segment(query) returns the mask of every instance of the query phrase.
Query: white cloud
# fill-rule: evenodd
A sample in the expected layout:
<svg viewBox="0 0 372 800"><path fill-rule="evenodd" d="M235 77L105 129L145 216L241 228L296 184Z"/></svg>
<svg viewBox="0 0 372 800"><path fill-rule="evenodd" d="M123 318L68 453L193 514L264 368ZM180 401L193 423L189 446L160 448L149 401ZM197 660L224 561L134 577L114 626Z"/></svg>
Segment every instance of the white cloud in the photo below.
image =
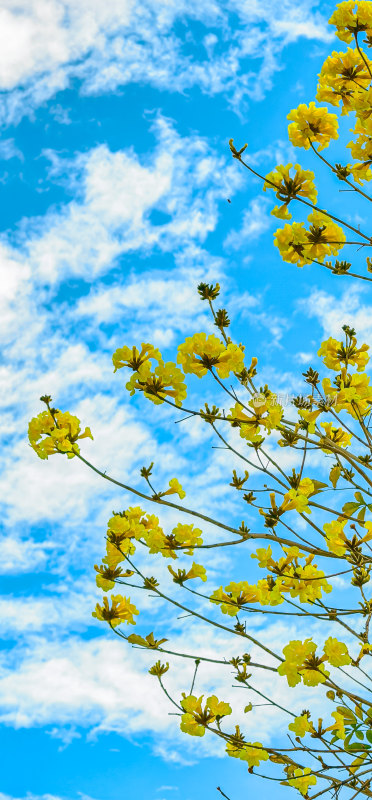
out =
<svg viewBox="0 0 372 800"><path fill-rule="evenodd" d="M342 326L346 324L355 327L359 340L370 342L372 335L372 325L371 306L363 298L364 290L360 283L348 281L348 289L336 296L323 290L315 290L304 300L299 302L299 306L308 316L317 318L325 336L331 336L339 340L343 335Z"/></svg>
<svg viewBox="0 0 372 800"><path fill-rule="evenodd" d="M225 249L239 250L258 238L271 226L272 219L268 213L270 202L268 198L259 195L251 200L247 208L243 213L242 226L237 230L232 230L227 236L224 243Z"/></svg>
<svg viewBox="0 0 372 800"><path fill-rule="evenodd" d="M82 277L89 280L112 267L118 256L139 250L147 254L156 247L163 251L179 251L189 244L201 244L216 226L219 214L218 201L235 192L242 182L242 176L227 156L212 154L209 142L196 134L184 139L179 136L170 120L158 115L151 126L157 140L155 151L141 161L132 149L113 152L105 145L100 145L87 153L78 155L73 161L60 158L58 154L44 151L51 161L50 176L56 180L60 177L76 187L78 198L55 211L49 211L45 217L24 221L21 242L34 276L51 284L62 276L66 279L69 274ZM161 213L161 224L156 224L151 215L156 211Z"/></svg>
<svg viewBox="0 0 372 800"><path fill-rule="evenodd" d="M47 558L47 550L53 548L52 544L33 542L29 537L26 541L9 535L0 538L0 573L19 573L32 571L36 571L44 566Z"/></svg>
<svg viewBox="0 0 372 800"><path fill-rule="evenodd" d="M36 795L32 793L27 793L26 797L22 798L22 800L61 800L61 798L55 795L49 794L50 793L40 795ZM13 796L0 792L0 800L21 800L20 798L16 798Z"/></svg>
<svg viewBox="0 0 372 800"><path fill-rule="evenodd" d="M227 3L209 1L201 4L191 0L147 0L139 7L130 0L113 0L108 5L96 0L22 0L14 7L13 0L3 0L0 19L0 87L3 91L1 115L4 121L13 121L51 98L58 90L66 88L74 77L80 78L84 93L107 92L132 82L149 84L160 89L182 92L196 85L207 94L225 93L228 100L238 112L243 111L247 98L260 99L271 86L272 75L279 67L278 58L283 47L301 37L327 43L330 37L322 14L313 10L315 2L302 3L300 7L292 0L282 3L272 0L266 4L255 2L238 3L234 0ZM195 21L204 26L205 35L201 37L202 50L196 51L199 42L193 40L191 25ZM255 59L254 70L247 68L248 59Z"/></svg>
<svg viewBox="0 0 372 800"><path fill-rule="evenodd" d="M16 145L13 138L6 139L0 140L0 160L9 160L13 158L18 158L23 162L24 158L22 153Z"/></svg>

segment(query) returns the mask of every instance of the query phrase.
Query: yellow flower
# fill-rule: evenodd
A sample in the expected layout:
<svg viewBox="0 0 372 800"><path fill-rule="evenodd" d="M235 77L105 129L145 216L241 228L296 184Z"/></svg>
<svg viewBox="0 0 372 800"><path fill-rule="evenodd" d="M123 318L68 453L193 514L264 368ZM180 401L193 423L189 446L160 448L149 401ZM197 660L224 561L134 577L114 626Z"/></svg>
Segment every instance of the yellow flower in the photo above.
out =
<svg viewBox="0 0 372 800"><path fill-rule="evenodd" d="M330 219L327 215L317 211L313 211L307 218L311 224L308 233L309 252L312 258L323 261L325 255L336 255L344 245L346 238L343 230Z"/></svg>
<svg viewBox="0 0 372 800"><path fill-rule="evenodd" d="M332 520L331 522L323 524L323 529L325 532L328 549L336 555L343 556L346 550L345 539L345 535L343 530L347 520L343 519L344 520Z"/></svg>
<svg viewBox="0 0 372 800"><path fill-rule="evenodd" d="M329 368L335 370L339 370L343 364L347 365L357 366L357 371L362 372L365 368L369 360L369 356L367 352L370 345L364 344L357 348L357 339L354 335L347 345L331 337L322 343L317 355L323 357L324 364Z"/></svg>
<svg viewBox="0 0 372 800"><path fill-rule="evenodd" d="M346 240L343 230L338 226L326 215L318 211L314 211L307 217L310 224L309 231L305 228L303 223L294 223L276 231L274 235L274 243L278 248L283 260L290 263L294 263L301 267L315 260L323 262L326 255L336 255L343 246Z"/></svg>
<svg viewBox="0 0 372 800"><path fill-rule="evenodd" d="M274 244L278 249L284 261L295 264L301 267L311 262L306 246L308 242L307 232L303 223L294 222L276 230L274 234Z"/></svg>
<svg viewBox="0 0 372 800"><path fill-rule="evenodd" d="M165 535L162 529L156 524L150 526L145 532L144 538L150 553L161 553L163 557L170 558L178 558L175 551L181 549L189 555L193 555L193 547L203 544L203 540L201 536L202 532L199 528L195 528L193 524L186 524L178 523L169 535Z"/></svg>
<svg viewBox="0 0 372 800"><path fill-rule="evenodd" d="M182 498L186 497L186 493L179 482L176 478L174 478L169 481L169 487L170 487L166 492L162 493L162 497L163 496L174 494L178 494L181 500Z"/></svg>
<svg viewBox="0 0 372 800"><path fill-rule="evenodd" d="M109 623L114 627L125 622L128 624L136 624L132 615L138 615L139 612L134 605L130 602L130 598L127 598L120 595L111 595L111 609L109 606L108 597L103 597L103 607L97 603L95 610L96 611L91 614L98 619Z"/></svg>
<svg viewBox="0 0 372 800"><path fill-rule="evenodd" d="M358 163L352 165L348 165L348 168L351 172L355 180L359 183L363 180L371 180L372 174L371 170L372 156L372 117L366 118L358 118L353 132L357 135L356 140L350 142L347 146L350 150L352 158Z"/></svg>
<svg viewBox="0 0 372 800"><path fill-rule="evenodd" d="M256 586L250 585L245 581L240 582L232 582L223 590L222 586L218 589L214 591L210 598L210 601L220 604L221 612L234 617L242 607L247 604L258 602L259 594Z"/></svg>
<svg viewBox="0 0 372 800"><path fill-rule="evenodd" d="M227 754L231 757L234 757L247 762L249 768L259 766L262 761L266 761L269 759L269 755L260 742L247 743L233 740L227 743L226 750Z"/></svg>
<svg viewBox="0 0 372 800"><path fill-rule="evenodd" d="M310 143L314 144L318 142L320 151L328 146L331 140L338 138L338 123L336 114L330 114L326 108L317 107L313 101L307 106L304 104L300 104L297 109L292 110L287 118L292 121L288 128L288 132L289 138L293 145L306 149L310 149Z"/></svg>
<svg viewBox="0 0 372 800"><path fill-rule="evenodd" d="M349 98L356 92L363 92L369 85L371 81L370 75L365 63L357 50L348 48L346 52L338 52L334 51L326 60L323 65L319 77L319 82L316 97L320 102L326 102L337 106L342 100L343 108L343 113L347 113L351 110L352 106ZM365 61L368 61L367 57L364 55Z"/></svg>
<svg viewBox="0 0 372 800"><path fill-rule="evenodd" d="M150 554L161 553L162 556L166 558L178 558L174 550L176 543L173 536L166 536L161 528L158 527L149 529L146 533L145 538L146 545L148 546Z"/></svg>
<svg viewBox="0 0 372 800"><path fill-rule="evenodd" d="M304 796L308 795L308 790L310 786L316 785L317 781L316 776L311 774L311 769L307 767L303 769L299 767L293 771L293 777L288 779L287 783L297 789Z"/></svg>
<svg viewBox="0 0 372 800"><path fill-rule="evenodd" d="M311 602L322 597L323 592L328 593L332 591L332 586L326 581L323 571L317 569L316 565L308 563L303 566L299 565L294 566L290 565L286 568L286 574L283 579L282 592L289 591L292 598L298 597L301 603ZM293 574L293 578L288 576Z"/></svg>
<svg viewBox="0 0 372 800"><path fill-rule="evenodd" d="M333 711L331 715L335 718L335 723L327 728L326 731L330 731L337 735L338 738L345 739L346 733L344 723L344 718L341 713L337 711Z"/></svg>
<svg viewBox="0 0 372 800"><path fill-rule="evenodd" d="M348 652L346 644L337 640L336 638L329 637L326 641L324 645L323 651L325 656L327 660L332 666L337 667L343 666L351 663L351 659Z"/></svg>
<svg viewBox="0 0 372 800"><path fill-rule="evenodd" d="M184 380L184 376L181 370L172 362L165 363L160 362L153 372L149 361L146 361L131 377L125 386L132 396L136 389L143 392L145 397L150 400L155 404L162 404L167 396L172 398L177 406L181 406L187 395L187 389Z"/></svg>
<svg viewBox="0 0 372 800"><path fill-rule="evenodd" d="M195 736L204 736L206 726L214 722L218 716L218 718L228 715L232 713L231 708L227 703L222 702L214 695L207 699L204 710L202 706L203 695L198 698L192 695L187 696L183 692L183 699L179 702L186 713L182 715L180 727L182 731Z"/></svg>
<svg viewBox="0 0 372 800"><path fill-rule="evenodd" d="M194 736L205 736L205 726L209 720L203 718L202 702L203 696L199 698L192 696L186 697L184 694L184 697L180 704L185 711L181 718L180 729L184 732ZM203 724L198 723L198 719L203 719Z"/></svg>
<svg viewBox="0 0 372 800"><path fill-rule="evenodd" d="M249 405L252 409L252 414L247 414L240 403L236 403L234 407L230 409L230 417L228 417L233 427L239 427L240 431L240 436L252 442L258 441L262 438L260 424L269 433L278 426L283 415L283 407L277 402L276 395L268 391L265 393L260 393L256 395L249 401Z"/></svg>
<svg viewBox="0 0 372 800"><path fill-rule="evenodd" d="M345 410L357 420L360 415L364 416L369 413L372 402L372 387L370 384L370 378L365 374L348 374L346 368L342 368L341 373L337 378L334 387L328 378L324 379L322 383L324 392L327 398L332 401L332 406L337 413L341 410Z"/></svg>
<svg viewBox="0 0 372 800"><path fill-rule="evenodd" d="M260 424L262 424L261 415L260 411L249 415L243 410L243 406L237 402L234 407L230 409L230 415L228 419L231 421L232 427L239 427L241 437L253 442L258 441L262 438L260 432Z"/></svg>
<svg viewBox="0 0 372 800"><path fill-rule="evenodd" d="M372 9L370 0L347 0L339 4L329 20L329 24L337 26L336 36L344 42L349 43L353 41L356 34L363 31L370 35L372 34Z"/></svg>
<svg viewBox="0 0 372 800"><path fill-rule="evenodd" d="M264 192L268 188L276 191L276 197L284 204L279 208L277 205L271 212L274 216L285 219L290 219L291 215L288 211L287 206L292 199L298 196L308 198L312 203L316 204L317 192L314 182L314 173L309 170L303 170L299 164L295 164L295 175L291 178L290 171L292 164L277 166L275 170L266 175L265 182L263 186Z"/></svg>
<svg viewBox="0 0 372 800"><path fill-rule="evenodd" d="M358 663L365 655L366 655L370 654L372 650L372 644L364 643L361 648L360 652L357 658Z"/></svg>
<svg viewBox="0 0 372 800"><path fill-rule="evenodd" d="M288 684L292 687L300 683L302 677L305 685L314 686L324 682L329 675L325 670L321 660L315 656L316 645L309 637L302 642L299 640L290 641L283 649L285 660L279 665L278 670L279 674L287 677Z"/></svg>
<svg viewBox="0 0 372 800"><path fill-rule="evenodd" d="M213 334L208 336L203 332L186 338L185 342L179 346L177 360L182 366L183 372L194 374L201 378L206 374L208 370L215 368L220 378L227 378L231 372L238 373L242 371L244 366L244 355L242 350L235 344L230 343L227 346Z"/></svg>
<svg viewBox="0 0 372 800"><path fill-rule="evenodd" d="M345 431L341 428L337 428L333 426L331 422L327 423L321 423L321 425L324 429L325 432L323 437L319 440L323 443L327 444L328 439L339 447L345 448L349 446L352 438L352 434ZM326 447L322 447L323 452L329 453L333 451Z"/></svg>
<svg viewBox="0 0 372 800"><path fill-rule="evenodd" d="M172 533L177 543L183 547L188 549L189 554L192 554L192 549L196 546L203 544L202 531L194 526L193 524L188 524L178 523L176 527L172 529Z"/></svg>
<svg viewBox="0 0 372 800"><path fill-rule="evenodd" d="M251 558L258 559L258 566L262 568L266 568L274 564L272 557L272 550L270 544L267 548L258 548L255 553L251 553Z"/></svg>
<svg viewBox="0 0 372 800"><path fill-rule="evenodd" d="M159 522L157 518L152 515L145 515L143 511L140 507L131 507L124 512L119 514L115 514L108 520L107 535L107 557L102 560L112 568L125 558L125 554L133 554L136 548L132 540L144 538L149 526L157 526Z"/></svg>
<svg viewBox="0 0 372 800"><path fill-rule="evenodd" d="M146 361L155 360L159 363L161 363L162 359L160 351L148 343L142 343L140 352L136 347L130 348L125 346L116 350L112 357L112 359L114 366L114 372L123 367L128 367L136 373Z"/></svg>
<svg viewBox="0 0 372 800"><path fill-rule="evenodd" d="M298 737L303 737L309 731L313 730L313 726L309 719L306 713L296 717L294 721L288 725L289 730L293 731Z"/></svg>
<svg viewBox="0 0 372 800"><path fill-rule="evenodd" d="M295 509L300 513L311 513L308 504L308 497L314 492L315 488L314 483L308 478L303 478L296 489L289 490L284 496L282 506L286 511Z"/></svg>
<svg viewBox="0 0 372 800"><path fill-rule="evenodd" d="M97 572L96 581L96 585L104 591L108 591L114 588L116 580L121 577L128 577L134 574L132 570L126 570L124 573L121 567L111 567L103 563L101 566L94 565L94 568Z"/></svg>
<svg viewBox="0 0 372 800"><path fill-rule="evenodd" d="M93 439L90 428L86 427L83 433L80 433L80 423L79 419L68 412L62 412L57 409L53 409L53 416L49 410L41 412L37 417L31 419L28 429L29 442L34 450L41 459L47 459L49 455L56 453L65 453L68 458L73 458L75 454L80 452L77 440L88 437Z"/></svg>
<svg viewBox="0 0 372 800"><path fill-rule="evenodd" d="M352 107L355 111L358 119L361 121L369 119L372 114L372 87L366 91L359 93L353 95L352 100Z"/></svg>
<svg viewBox="0 0 372 800"><path fill-rule="evenodd" d="M304 421L308 423L307 429L310 434L314 433L316 425L315 424L318 417L323 411L320 409L313 410L307 409L298 409L298 414Z"/></svg>
<svg viewBox="0 0 372 800"><path fill-rule="evenodd" d="M363 542L371 541L372 537L372 521L365 521L363 524L366 529L367 529L367 533L360 539L360 543L365 543Z"/></svg>
<svg viewBox="0 0 372 800"><path fill-rule="evenodd" d="M169 564L168 569L173 577L174 582L182 584L186 581L191 579L200 578L203 582L207 582L207 577L206 570L204 566L193 562L191 567L187 572L185 569L181 570L179 569L177 573Z"/></svg>
<svg viewBox="0 0 372 800"><path fill-rule="evenodd" d="M289 220L292 219L292 216L288 209L288 205L284 203L281 206L275 205L271 211L271 215L272 215L279 219Z"/></svg>

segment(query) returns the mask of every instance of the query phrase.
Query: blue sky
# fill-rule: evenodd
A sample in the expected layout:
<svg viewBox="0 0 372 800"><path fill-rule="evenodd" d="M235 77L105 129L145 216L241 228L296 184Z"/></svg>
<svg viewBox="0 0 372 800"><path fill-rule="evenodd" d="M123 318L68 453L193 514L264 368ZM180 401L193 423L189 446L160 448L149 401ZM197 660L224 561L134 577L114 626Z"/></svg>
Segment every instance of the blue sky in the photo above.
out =
<svg viewBox="0 0 372 800"><path fill-rule="evenodd" d="M271 241L277 222L270 216L271 200L229 155L228 140L249 144L249 161L264 173L289 160L313 167L310 154L295 153L288 142L286 116L290 109L315 97L316 75L331 48L342 49L326 24L334 5L327 2L204 0L144 0L139 6L128 0L3 0L0 16L0 191L2 233L0 242L2 367L2 468L0 717L2 762L0 800L117 800L134 798L192 800L215 796L218 782L233 800L244 792L270 792L234 760L222 759L220 751L179 736L177 723L147 670L151 663L146 653L126 647L90 618L97 596L93 567L103 553L106 522L112 511L130 503L130 498L108 487L73 460L38 461L26 444L27 420L40 410L39 394L50 393L58 407L76 413L95 435L82 449L97 466L139 486L138 468L154 459L159 484L177 474L198 508L242 520L228 485L232 466L195 421L175 427L173 414L128 397L121 372L113 376L110 354L121 345L152 341L171 360L178 342L195 331L213 328L195 290L199 281L219 281L234 324L233 333L259 361L261 382L280 392L300 393L300 372L312 363L323 335L338 335L342 323L355 324L364 341L371 335L372 318L364 287L313 266L301 270L282 262ZM363 206L350 208L326 172L317 168L319 200L355 224L366 222ZM140 632L168 627L167 608L145 603ZM225 647L197 626L184 628L192 646ZM209 560L212 581L218 585L234 568L233 562L221 557ZM263 709L250 732L257 738L272 736L272 721ZM285 643L289 630L265 620L260 635ZM339 160L351 120L342 122L340 139L331 154ZM220 686L212 671L198 687ZM175 691L185 688L177 676L169 678ZM200 387L194 382L191 395L199 402ZM174 623L172 645L182 640ZM253 562L238 566L245 577Z"/></svg>

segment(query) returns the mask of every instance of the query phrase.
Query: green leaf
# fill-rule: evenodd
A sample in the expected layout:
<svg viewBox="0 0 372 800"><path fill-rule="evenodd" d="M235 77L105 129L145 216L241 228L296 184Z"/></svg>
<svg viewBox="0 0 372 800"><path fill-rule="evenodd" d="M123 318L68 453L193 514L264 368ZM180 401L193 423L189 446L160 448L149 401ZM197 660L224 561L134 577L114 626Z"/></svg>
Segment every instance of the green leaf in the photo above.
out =
<svg viewBox="0 0 372 800"><path fill-rule="evenodd" d="M346 514L350 516L352 516L356 510L357 511L360 507L359 503L352 502L348 502L343 506L342 511Z"/></svg>
<svg viewBox="0 0 372 800"><path fill-rule="evenodd" d="M346 707L342 706L337 706L337 711L343 716L346 721L347 719L347 724L356 724L356 718L353 712Z"/></svg>
<svg viewBox="0 0 372 800"><path fill-rule="evenodd" d="M367 730L365 735L366 735L367 740L372 744L372 732L371 730Z"/></svg>

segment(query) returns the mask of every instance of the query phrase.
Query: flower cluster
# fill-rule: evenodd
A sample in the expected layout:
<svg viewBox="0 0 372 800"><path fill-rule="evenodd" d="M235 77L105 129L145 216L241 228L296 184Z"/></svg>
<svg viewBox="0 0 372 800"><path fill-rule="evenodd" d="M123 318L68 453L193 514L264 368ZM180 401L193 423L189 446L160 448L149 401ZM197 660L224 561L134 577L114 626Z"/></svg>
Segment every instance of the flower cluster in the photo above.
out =
<svg viewBox="0 0 372 800"><path fill-rule="evenodd" d="M130 598L127 598L120 595L111 595L111 608L107 596L103 597L103 605L97 604L94 612L91 615L99 620L107 622L113 627L117 626L124 623L131 624L135 624L134 615L138 615L139 612L134 605L130 602Z"/></svg>
<svg viewBox="0 0 372 800"><path fill-rule="evenodd" d="M48 456L57 453L66 454L68 458L72 458L81 451L76 441L89 437L93 439L92 433L88 427L81 433L80 423L79 419L68 412L62 412L58 409L48 409L48 410L41 412L38 416L31 419L28 428L28 435L30 444L34 450L41 459L48 459Z"/></svg>
<svg viewBox="0 0 372 800"><path fill-rule="evenodd" d="M307 230L304 224L296 222L286 225L281 229L277 229L274 234L274 243L278 248L283 260L301 267L314 261L323 262L326 256L337 255L344 245L346 238L342 228L335 223L324 213L314 210L308 217L310 225Z"/></svg>
<svg viewBox="0 0 372 800"><path fill-rule="evenodd" d="M206 727L211 724L227 715L231 715L232 711L229 704L221 701L214 695L207 698L204 709L202 705L203 695L198 698L193 695L186 696L183 692L183 697L180 702L185 713L182 714L180 727L182 731L193 736L204 736Z"/></svg>
<svg viewBox="0 0 372 800"><path fill-rule="evenodd" d="M172 362L164 363L159 350L147 343L143 343L140 352L135 346L131 349L126 346L115 351L112 358L115 372L124 367L132 369L133 374L125 386L132 396L137 391L143 392L144 396L155 404L161 404L169 397L177 406L181 406L187 395L187 391L182 371ZM152 365L153 361L157 362L157 366Z"/></svg>
<svg viewBox="0 0 372 800"><path fill-rule="evenodd" d="M229 377L230 373L237 373L241 372L244 366L244 354L242 349L238 345L231 343L225 344L213 334L208 336L203 332L186 338L185 342L178 347L178 356L177 360L181 365L184 372L193 374L201 378L210 370L214 368L221 379Z"/></svg>
<svg viewBox="0 0 372 800"><path fill-rule="evenodd" d="M338 124L337 115L329 113L325 107L317 107L315 102L310 102L308 106L304 104L300 104L297 109L292 110L287 117L291 122L288 128L288 135L292 144L297 147L302 147L307 151L313 144L318 144L318 149L321 150L329 146L330 141L338 138Z"/></svg>
<svg viewBox="0 0 372 800"><path fill-rule="evenodd" d="M363 57L358 51L348 48L346 52L334 52L327 58L322 67L319 77L319 82L316 98L321 102L326 102L338 106L341 100L343 107L342 113L347 113L353 109L353 96L356 89L362 92L369 86L371 79L370 73L368 69L368 60L363 53ZM369 67L372 67L372 62L369 62Z"/></svg>
<svg viewBox="0 0 372 800"><path fill-rule="evenodd" d="M270 189L274 190L277 198L282 202L281 206L275 206L271 213L278 218L287 219L291 219L291 214L289 213L288 206L291 200L297 197L308 198L312 203L316 204L317 192L314 181L314 173L309 170L303 170L299 164L295 164L295 174L291 177L290 172L292 164L277 166L275 170L266 175L263 190Z"/></svg>

